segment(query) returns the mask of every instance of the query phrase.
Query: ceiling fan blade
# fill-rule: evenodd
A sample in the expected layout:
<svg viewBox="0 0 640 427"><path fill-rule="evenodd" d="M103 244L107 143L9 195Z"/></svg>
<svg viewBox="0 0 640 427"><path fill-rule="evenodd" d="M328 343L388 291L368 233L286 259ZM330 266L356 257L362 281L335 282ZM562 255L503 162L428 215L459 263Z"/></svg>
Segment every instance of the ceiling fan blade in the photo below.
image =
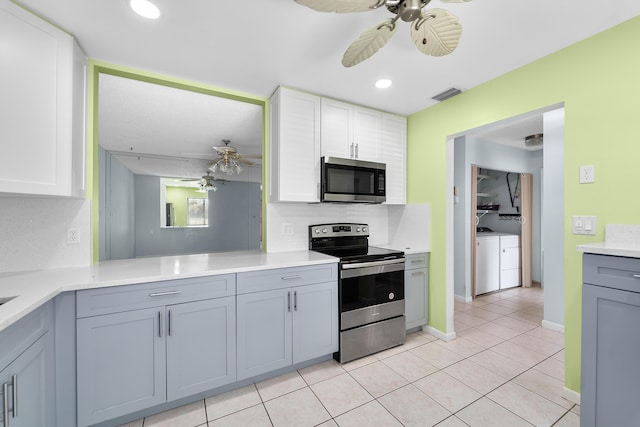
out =
<svg viewBox="0 0 640 427"><path fill-rule="evenodd" d="M423 54L434 56L442 56L450 54L456 49L462 33L462 27L457 17L446 10L442 9L430 9L422 13L421 17L411 24L411 35L415 45Z"/></svg>
<svg viewBox="0 0 640 427"><path fill-rule="evenodd" d="M236 160L237 162L245 164L251 166L255 165L256 163L252 161L244 159L245 158L237 158Z"/></svg>
<svg viewBox="0 0 640 427"><path fill-rule="evenodd" d="M324 12L348 13L355 12L363 12L375 9L385 4L385 0L293 0L299 4L305 6L317 11Z"/></svg>
<svg viewBox="0 0 640 427"><path fill-rule="evenodd" d="M238 154L239 157L246 158L252 158L261 159L262 157L262 155L258 154Z"/></svg>
<svg viewBox="0 0 640 427"><path fill-rule="evenodd" d="M387 19L364 32L351 44L345 52L342 61L343 66L347 67L351 67L369 58L386 45L395 32L397 28L395 23L395 19Z"/></svg>

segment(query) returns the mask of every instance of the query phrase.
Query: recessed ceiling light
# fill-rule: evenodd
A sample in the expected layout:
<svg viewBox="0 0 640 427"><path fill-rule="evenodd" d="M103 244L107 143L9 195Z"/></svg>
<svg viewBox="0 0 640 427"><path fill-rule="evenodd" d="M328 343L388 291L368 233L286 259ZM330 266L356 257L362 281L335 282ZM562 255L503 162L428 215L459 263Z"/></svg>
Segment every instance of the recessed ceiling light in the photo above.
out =
<svg viewBox="0 0 640 427"><path fill-rule="evenodd" d="M138 14L143 17L150 19L157 19L160 15L160 11L158 7L154 4L147 0L130 0L130 7Z"/></svg>
<svg viewBox="0 0 640 427"><path fill-rule="evenodd" d="M383 89L388 88L392 85L392 81L388 79L381 79L377 81L376 80L375 86L380 89Z"/></svg>

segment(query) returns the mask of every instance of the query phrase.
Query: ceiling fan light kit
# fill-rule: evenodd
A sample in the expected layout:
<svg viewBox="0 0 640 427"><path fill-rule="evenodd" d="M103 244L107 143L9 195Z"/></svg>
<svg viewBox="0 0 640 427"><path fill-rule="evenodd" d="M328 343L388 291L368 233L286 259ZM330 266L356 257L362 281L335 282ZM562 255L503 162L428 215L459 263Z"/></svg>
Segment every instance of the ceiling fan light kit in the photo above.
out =
<svg viewBox="0 0 640 427"><path fill-rule="evenodd" d="M245 159L248 157L257 158L261 158L261 155L240 154L235 147L229 145L230 141L231 140L225 139L221 141L226 145L212 148L218 153L219 158L213 161L208 168L211 172L215 172L219 171L231 175L235 173L239 174L244 170L240 163L244 163L245 165L252 166L256 164L255 162Z"/></svg>
<svg viewBox="0 0 640 427"><path fill-rule="evenodd" d="M457 48L462 32L462 27L456 16L444 9L439 8L422 10L432 0L294 0L299 4L320 12L350 13L370 11L384 6L395 16L379 23L364 32L348 47L343 56L342 63L345 67L351 67L369 58L387 44L397 29L396 21L400 19L405 22L409 22L411 36L415 45L423 54L431 56L442 56L450 54ZM440 0L444 3L463 3L471 0Z"/></svg>

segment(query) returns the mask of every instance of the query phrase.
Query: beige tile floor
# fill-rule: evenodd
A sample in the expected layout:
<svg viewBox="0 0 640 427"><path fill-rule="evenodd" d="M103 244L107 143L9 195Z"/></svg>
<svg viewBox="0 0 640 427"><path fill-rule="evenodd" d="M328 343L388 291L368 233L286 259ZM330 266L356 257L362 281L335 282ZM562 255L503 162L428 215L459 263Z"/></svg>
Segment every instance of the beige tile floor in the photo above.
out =
<svg viewBox="0 0 640 427"><path fill-rule="evenodd" d="M540 426L579 427L579 407L561 397L563 388L564 334L540 328L543 310L543 294L540 288L516 288L476 298L471 304L455 301L455 327L458 338L446 343L424 332L409 335L404 345L343 365L328 361L128 424L127 427L293 426L297 427L312 426L385 426L495 427Z"/></svg>

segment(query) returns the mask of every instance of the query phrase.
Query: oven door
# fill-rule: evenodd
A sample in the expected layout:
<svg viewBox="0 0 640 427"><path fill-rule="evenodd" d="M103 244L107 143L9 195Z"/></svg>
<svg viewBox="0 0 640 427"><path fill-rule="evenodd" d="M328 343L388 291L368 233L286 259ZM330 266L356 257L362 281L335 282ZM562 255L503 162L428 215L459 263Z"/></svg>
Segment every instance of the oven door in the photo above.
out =
<svg viewBox="0 0 640 427"><path fill-rule="evenodd" d="M341 318L341 331L399 316L404 315L404 274L405 258L370 262L346 264L342 265L339 289L339 298Z"/></svg>

